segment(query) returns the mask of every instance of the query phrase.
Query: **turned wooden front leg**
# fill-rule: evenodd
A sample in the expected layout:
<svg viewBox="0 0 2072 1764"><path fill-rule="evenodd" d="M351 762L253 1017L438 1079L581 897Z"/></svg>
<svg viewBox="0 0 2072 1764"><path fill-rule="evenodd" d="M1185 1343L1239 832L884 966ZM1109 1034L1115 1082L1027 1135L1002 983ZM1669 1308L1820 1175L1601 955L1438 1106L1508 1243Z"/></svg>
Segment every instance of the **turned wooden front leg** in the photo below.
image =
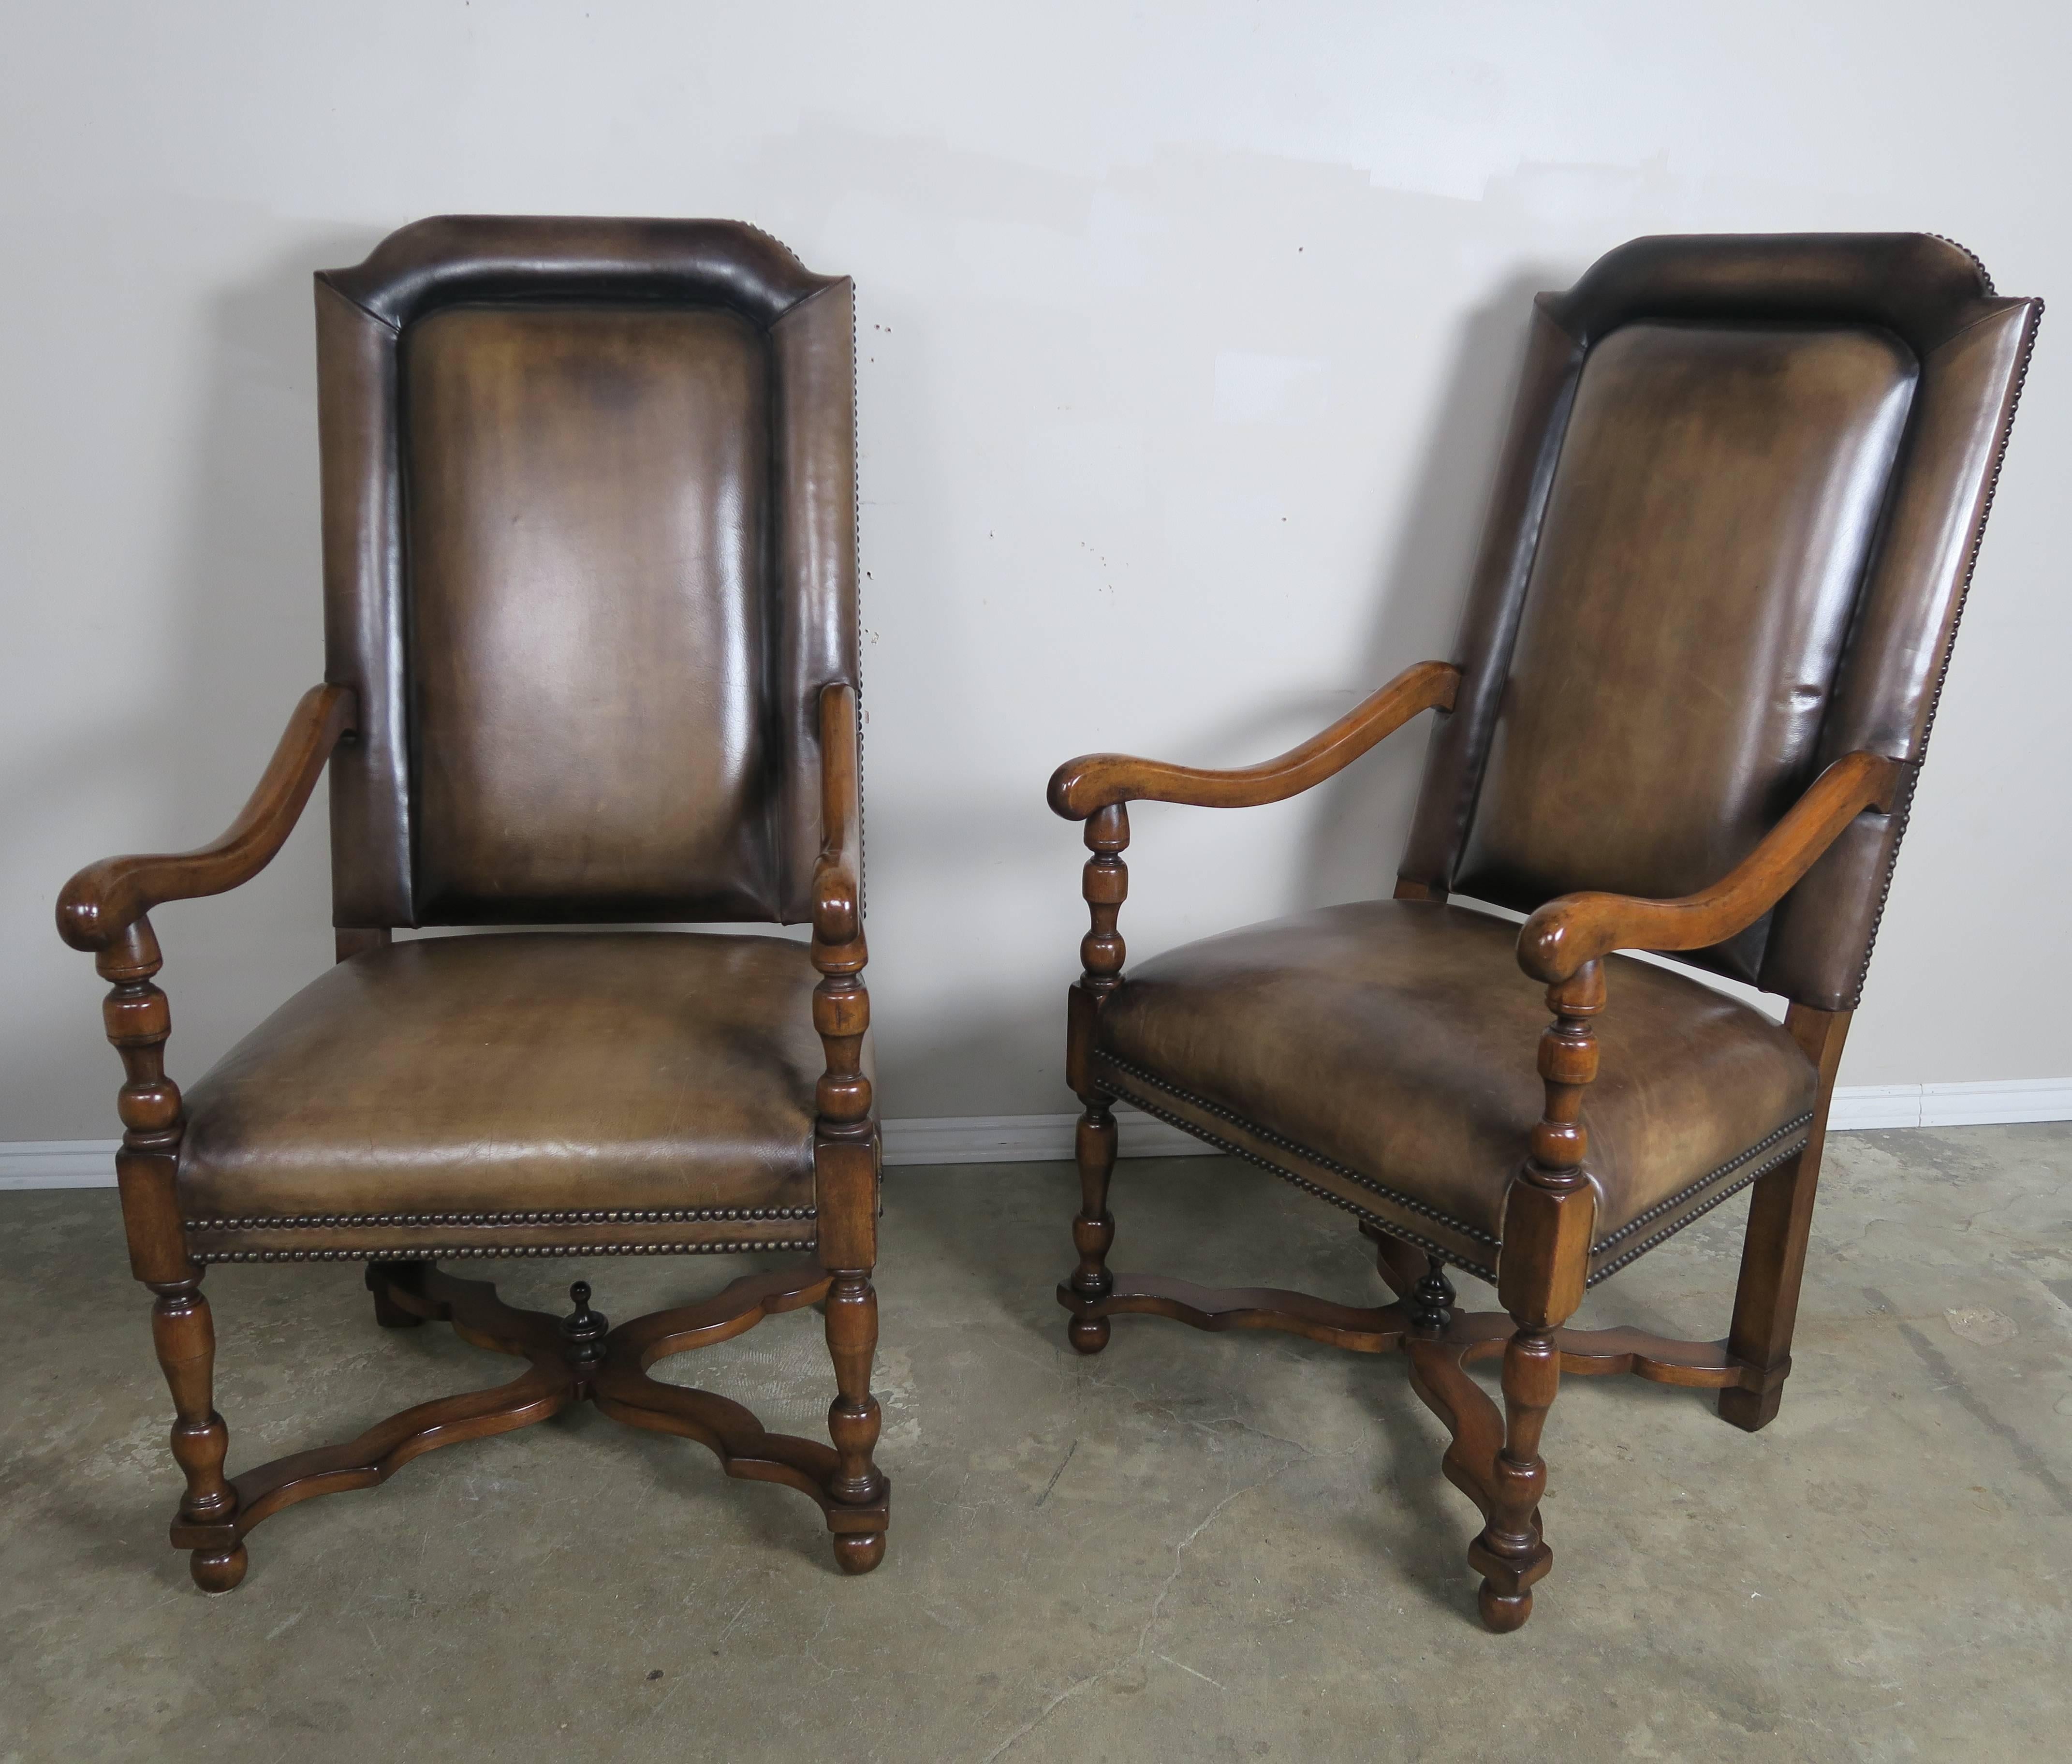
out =
<svg viewBox="0 0 2072 1764"><path fill-rule="evenodd" d="M811 957L823 975L813 997L814 1024L822 1039L826 1067L817 1088L816 1181L820 1260L831 1276L825 1308L826 1339L838 1390L828 1411L828 1433L838 1460L826 1493L844 1505L870 1505L882 1500L887 1483L874 1462L882 1411L870 1388L878 1336L878 1306L870 1275L876 1260L878 1147L871 1084L861 1066L862 1042L870 1022L869 997L859 977L868 958L861 929L846 940L830 944L816 932ZM837 1565L847 1573L865 1573L880 1564L886 1548L886 1533L881 1530L833 1534L832 1548Z"/></svg>
<svg viewBox="0 0 2072 1764"><path fill-rule="evenodd" d="M1082 1207L1073 1221L1072 1235L1079 1260L1069 1282L1072 1293L1089 1301L1105 1298L1113 1289L1113 1277L1105 1262L1114 1238L1114 1223L1106 1203L1117 1146L1117 1130L1107 1097L1095 1092L1087 1097L1085 1111L1075 1129L1075 1153L1082 1194ZM1067 1324L1068 1342L1080 1354L1093 1355L1104 1348L1110 1338L1110 1322L1106 1317L1073 1316Z"/></svg>
<svg viewBox="0 0 2072 1764"><path fill-rule="evenodd" d="M217 1524L231 1520L236 1512L236 1497L224 1472L228 1444L227 1425L212 1406L212 1378L215 1344L210 1306L200 1292L199 1268L187 1281L150 1284L157 1297L151 1315L154 1348L175 1403L175 1419L171 1438L171 1453L185 1476L187 1486L178 1516L183 1524ZM195 1584L207 1593L226 1593L240 1585L248 1569L247 1552L240 1541L227 1549L193 1550L190 1556L190 1572Z"/></svg>
<svg viewBox="0 0 2072 1764"><path fill-rule="evenodd" d="M835 1270L825 1305L826 1338L837 1375L837 1394L828 1411L828 1432L840 1461L828 1491L837 1500L850 1505L869 1505L882 1499L886 1484L873 1458L882 1425L881 1408L870 1387L878 1334L878 1300L867 1269ZM886 1551L885 1532L836 1533L832 1542L837 1564L847 1573L863 1573L878 1566Z"/></svg>
<svg viewBox="0 0 2072 1764"><path fill-rule="evenodd" d="M116 1166L133 1273L156 1295L151 1318L154 1348L176 1409L170 1446L187 1482L176 1523L220 1525L236 1518L236 1497L224 1474L228 1433L212 1401L214 1335L209 1306L199 1290L204 1269L188 1255L174 1179L184 1117L179 1089L164 1073L163 1050L170 1033L169 1002L154 981L162 960L148 919L139 919L97 955L97 969L112 987L103 1005L105 1032L122 1061L125 1079L117 1103L125 1131ZM191 1577L205 1592L228 1592L242 1581L248 1554L240 1543L190 1552Z"/></svg>
<svg viewBox="0 0 2072 1764"><path fill-rule="evenodd" d="M1084 1107L1075 1134L1075 1154L1083 1201L1071 1231L1079 1260L1068 1284L1072 1293L1090 1301L1108 1297L1114 1285L1106 1262L1114 1237L1114 1221L1108 1209L1108 1190L1117 1149L1117 1131L1112 1111L1113 1100L1091 1076L1091 1054L1099 1010L1119 988L1126 951L1116 923L1128 891L1128 870L1121 854L1128 846L1129 832L1125 808L1118 804L1097 811L1087 820L1083 838L1091 854L1083 872L1083 897L1089 907L1090 929L1080 944L1083 972L1068 997L1067 1082ZM1067 1322L1068 1342L1081 1354L1098 1354L1108 1343L1111 1326L1107 1318L1075 1316Z"/></svg>
<svg viewBox="0 0 2072 1764"><path fill-rule="evenodd" d="M1593 960L1547 993L1556 1020L1542 1035L1538 1063L1546 1099L1526 1162L1508 1191L1498 1273L1499 1300L1519 1327L1505 1349L1502 1378L1506 1415L1505 1438L1493 1467L1490 1504L1485 1528L1470 1551L1470 1562L1484 1575L1478 1602L1485 1624L1498 1633L1515 1630L1530 1618L1532 1586L1551 1567L1552 1552L1543 1539L1536 1511L1546 1486L1547 1470L1539 1450L1544 1420L1558 1391L1561 1363L1553 1333L1579 1306L1585 1288L1595 1199L1583 1170L1588 1137L1581 1119L1584 1092L1597 1072L1598 1054L1592 1023L1605 1001L1601 966Z"/></svg>
<svg viewBox="0 0 2072 1764"><path fill-rule="evenodd" d="M1546 1486L1547 1469L1539 1450L1544 1421L1559 1388L1560 1359L1550 1332L1521 1329L1507 1345L1501 1373L1506 1421L1505 1441L1494 1466L1491 1510L1484 1528L1469 1552L1470 1563L1484 1575L1478 1605L1486 1626L1498 1634L1516 1630L1531 1616L1533 1585L1551 1568L1552 1552L1543 1539L1536 1511Z"/></svg>

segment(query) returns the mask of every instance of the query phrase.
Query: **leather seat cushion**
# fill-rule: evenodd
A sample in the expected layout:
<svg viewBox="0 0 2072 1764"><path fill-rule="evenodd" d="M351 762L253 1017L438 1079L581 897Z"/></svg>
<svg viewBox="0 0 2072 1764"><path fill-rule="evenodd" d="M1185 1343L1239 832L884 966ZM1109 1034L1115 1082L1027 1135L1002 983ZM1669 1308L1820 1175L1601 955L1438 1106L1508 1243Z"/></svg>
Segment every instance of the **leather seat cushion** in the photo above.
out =
<svg viewBox="0 0 2072 1764"><path fill-rule="evenodd" d="M429 1222L474 1227L470 1242L567 1239L568 1230L479 1232L524 1225L523 1215L612 1215L620 1237L682 1238L684 1210L707 1209L725 1236L740 1217L812 1218L815 1087L825 1061L810 1014L815 973L804 944L780 938L693 933L535 934L446 937L408 941L353 957L307 986L228 1053L189 1093L177 1182L185 1216L205 1225L240 1221L238 1243L273 1244L267 1222L294 1220L307 1232L376 1226Z"/></svg>
<svg viewBox="0 0 2072 1764"><path fill-rule="evenodd" d="M1524 1157L1545 1094L1536 1071L1536 1044L1551 1020L1543 989L1517 966L1515 924L1453 905L1388 900L1334 907L1195 942L1134 968L1100 1014L1094 1054L1096 1080L1119 1096L1265 1162L1479 1273L1493 1268L1507 1187ZM1597 1019L1601 1071L1585 1096L1588 1172L1598 1192L1593 1270L1605 1273L1786 1157L1803 1142L1817 1088L1813 1066L1785 1031L1758 1012L1685 975L1626 956L1607 960L1608 1005Z"/></svg>

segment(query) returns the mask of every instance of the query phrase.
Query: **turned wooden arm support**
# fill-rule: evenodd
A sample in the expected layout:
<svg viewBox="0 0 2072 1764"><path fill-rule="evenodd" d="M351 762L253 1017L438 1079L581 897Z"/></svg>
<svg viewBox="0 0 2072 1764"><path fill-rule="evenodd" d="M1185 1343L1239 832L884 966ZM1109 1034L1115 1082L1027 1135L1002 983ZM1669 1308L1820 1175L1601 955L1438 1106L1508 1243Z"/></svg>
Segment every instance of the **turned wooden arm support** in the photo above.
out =
<svg viewBox="0 0 2072 1764"><path fill-rule="evenodd" d="M1682 951L1708 948L1742 931L1767 911L1795 884L1856 816L1868 808L1890 813L1906 768L1904 763L1859 750L1831 764L1749 856L1723 879L1701 892L1676 899L1652 900L1602 892L1578 893L1548 902L1524 922L1518 944L1519 962L1527 974L1551 985L1568 981L1589 964L1615 950Z"/></svg>
<svg viewBox="0 0 2072 1764"><path fill-rule="evenodd" d="M862 1045L870 1024L870 999L860 976L869 958L861 921L861 841L857 695L853 685L838 682L824 687L819 698L824 841L813 876L812 962L822 976L812 995L812 1023L822 1042L826 1067L816 1087L816 1189L820 1211L820 1246L824 1266L843 1269L868 1269L875 1260L876 1148L872 1084L865 1068Z"/></svg>
<svg viewBox="0 0 2072 1764"><path fill-rule="evenodd" d="M298 702L261 781L231 826L213 843L180 854L116 857L88 866L70 879L60 896L56 914L59 932L69 945L84 951L101 951L114 944L153 908L166 901L204 897L232 890L255 877L274 857L294 828L338 740L356 729L356 695L350 688L325 684L312 688Z"/></svg>
<svg viewBox="0 0 2072 1764"><path fill-rule="evenodd" d="M1451 709L1461 675L1453 664L1429 660L1407 669L1314 738L1274 759L1243 769L1221 771L1182 767L1116 754L1096 754L1070 760L1052 775L1047 796L1054 812L1067 820L1083 820L1100 810L1141 799L1207 807L1252 807L1280 801L1314 786L1335 774L1424 709Z"/></svg>
<svg viewBox="0 0 2072 1764"><path fill-rule="evenodd" d="M857 689L845 682L824 686L818 700L822 759L823 844L813 876L812 922L816 940L824 945L843 946L857 940L861 931L861 832L860 814L860 762Z"/></svg>

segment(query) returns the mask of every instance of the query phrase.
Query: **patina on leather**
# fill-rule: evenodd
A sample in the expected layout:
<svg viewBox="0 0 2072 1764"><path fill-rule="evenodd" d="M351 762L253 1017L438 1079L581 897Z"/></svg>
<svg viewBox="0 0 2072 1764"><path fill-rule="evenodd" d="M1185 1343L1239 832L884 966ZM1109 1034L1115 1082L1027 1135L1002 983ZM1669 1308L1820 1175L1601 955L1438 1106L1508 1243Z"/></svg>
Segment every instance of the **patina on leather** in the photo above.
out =
<svg viewBox="0 0 2072 1764"><path fill-rule="evenodd" d="M1453 710L1437 718L1403 878L1528 911L1579 888L1675 895L1731 869L1829 763L1853 750L1919 764L2033 335L2037 303L1999 297L1969 253L1926 234L1669 236L1638 240L1605 256L1568 292L1539 296L1525 368L1457 648L1463 676ZM1863 815L1765 919L1725 945L1683 956L1821 1010L1855 1008L1906 816L1905 796L1893 813Z"/></svg>
<svg viewBox="0 0 2072 1764"><path fill-rule="evenodd" d="M1541 295L1458 644L1451 662L1414 661L1367 703L1435 713L1424 783L1393 899L1338 906L1225 934L1126 966L1129 802L1265 803L1322 781L1365 750L1337 726L1268 766L1218 771L1105 753L1069 760L1052 777L1052 808L1084 824L1086 931L1067 1018L1066 1081L1080 1100L1074 1266L1056 1290L1076 1352L1103 1353L1117 1316L1159 1315L1207 1330L1276 1329L1361 1352L1406 1351L1414 1391L1449 1432L1445 1473L1482 1511L1469 1555L1486 1626L1515 1631L1550 1568L1544 1425L1567 1375L1606 1372L1716 1392L1720 1417L1752 1433L1775 1418L1786 1379L1832 1092L2041 307L2000 298L1967 253L1925 235L1642 239L1605 256L1566 294ZM1355 1215L1396 1303L1367 1308L1263 1285L1223 1289L1110 1266L1117 1101L1134 1104ZM1587 1289L1744 1187L1750 1190L1739 1277L1725 1338L1675 1341L1640 1329L1572 1327ZM1782 1026L1658 959L1668 952L1786 996ZM1462 1314L1445 1263L1490 1279L1500 1311ZM1501 1410L1466 1367L1501 1354ZM1522 930L1494 916L1497 903L1530 913Z"/></svg>
<svg viewBox="0 0 2072 1764"><path fill-rule="evenodd" d="M412 598L411 709L418 800L416 870L419 916L436 920L781 916L767 798L773 734L762 717L768 619L763 552L770 478L768 362L759 332L727 310L525 303L446 306L411 327L402 351L409 397L404 438Z"/></svg>
<svg viewBox="0 0 2072 1764"><path fill-rule="evenodd" d="M1529 1054L1548 1018L1544 991L1518 968L1515 926L1488 914L1428 903L1378 901L1335 907L1211 936L1138 964L1097 1021L1095 1060L1104 1088L1211 1133L1264 1162L1316 1182L1470 1267L1492 1268L1508 1191L1544 1098ZM1606 964L1612 1005L1599 1018L1602 1067L1586 1102L1600 1264L1629 1247L1638 1219L1672 1229L1803 1143L1816 1086L1812 1066L1782 1029L1761 1014L1684 975L1627 956Z"/></svg>
<svg viewBox="0 0 2072 1764"><path fill-rule="evenodd" d="M335 966L263 1022L191 1089L177 1176L182 1206L190 1220L482 1215L516 1225L524 1213L760 1208L812 1209L814 1088L824 1063L809 1007L816 974L804 943L775 936L574 932L450 936L405 941Z"/></svg>
<svg viewBox="0 0 2072 1764"><path fill-rule="evenodd" d="M847 280L813 276L766 234L728 222L441 217L392 234L362 265L317 277L327 679L302 698L247 807L219 840L188 853L109 858L76 873L59 899L59 927L110 983L103 1021L129 1071L116 1163L133 1273L154 1290L153 1336L176 1412L173 1452L187 1485L169 1535L206 1592L240 1584L250 1528L302 1499L375 1485L421 1453L536 1423L582 1400L627 1425L701 1441L733 1476L784 1484L816 1502L844 1573L870 1573L885 1553L890 1482L875 1465L878 1132L869 1042L857 668L853 310ZM343 1441L228 1474L204 1264L224 1261L360 1260L382 1327L448 1322L470 1343L528 1361L518 1379L411 1407ZM282 849L324 766L331 783L335 969L303 989L183 1095L163 1065L171 1018L150 908L240 886ZM470 1258L703 1253L812 1254L732 1282L718 1295L610 1326L577 1281L566 1317L518 1309L434 1264ZM738 1402L651 1376L652 1363L819 1301L834 1387L825 1443L771 1432ZM681 921L812 922L811 940L684 931ZM532 927L476 938L464 927ZM420 942L417 926L464 927Z"/></svg>
<svg viewBox="0 0 2072 1764"><path fill-rule="evenodd" d="M806 919L820 836L816 697L827 682L856 679L853 291L846 278L813 276L767 236L734 222L444 216L401 228L360 265L317 278L327 678L357 693L360 736L334 759L331 783L335 922L341 927Z"/></svg>
<svg viewBox="0 0 2072 1764"><path fill-rule="evenodd" d="M1655 898L1691 893L1729 871L1790 804L1805 782L1914 391L1913 357L1889 333L1871 329L1634 323L1600 343L1583 371L1554 479L1470 833L1453 881L1462 893L1523 910L1584 887ZM1753 981L1764 927L1714 952L1718 964ZM1588 681L1588 714L1579 714L1576 693Z"/></svg>

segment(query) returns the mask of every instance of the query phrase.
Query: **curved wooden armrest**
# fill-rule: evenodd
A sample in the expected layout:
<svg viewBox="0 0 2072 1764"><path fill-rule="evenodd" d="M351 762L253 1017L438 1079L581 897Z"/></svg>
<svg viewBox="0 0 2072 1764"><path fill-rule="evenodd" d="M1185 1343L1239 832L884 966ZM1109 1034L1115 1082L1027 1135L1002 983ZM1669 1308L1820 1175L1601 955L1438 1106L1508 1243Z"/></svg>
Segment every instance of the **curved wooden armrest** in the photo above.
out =
<svg viewBox="0 0 2072 1764"><path fill-rule="evenodd" d="M1428 660L1407 669L1312 739L1273 759L1246 768L1227 771L1198 769L1113 754L1083 755L1060 767L1050 781L1048 799L1054 812L1067 820L1083 820L1100 809L1140 799L1207 807L1252 807L1280 801L1307 789L1334 775L1424 709L1451 709L1461 672L1450 664Z"/></svg>
<svg viewBox="0 0 2072 1764"><path fill-rule="evenodd" d="M1549 902L1526 919L1518 945L1519 964L1528 975L1552 985L1568 980L1586 964L1618 948L1676 951L1704 948L1719 943L1753 923L1801 878L1847 825L1867 808L1889 813L1906 767L1901 762L1859 750L1831 764L1749 856L1720 882L1697 894L1671 900L1652 900L1602 892L1577 893Z"/></svg>
<svg viewBox="0 0 2072 1764"><path fill-rule="evenodd" d="M816 940L829 946L853 942L861 932L861 872L860 763L857 690L852 684L837 682L823 688L819 701L824 839L813 880L812 923Z"/></svg>
<svg viewBox="0 0 2072 1764"><path fill-rule="evenodd" d="M213 843L183 854L116 857L88 866L68 882L59 898L56 917L60 935L75 948L95 952L113 944L153 908L164 902L212 895L236 887L257 874L273 858L297 821L338 739L356 728L356 694L348 687L325 684L310 689L298 702L261 781L230 828Z"/></svg>

